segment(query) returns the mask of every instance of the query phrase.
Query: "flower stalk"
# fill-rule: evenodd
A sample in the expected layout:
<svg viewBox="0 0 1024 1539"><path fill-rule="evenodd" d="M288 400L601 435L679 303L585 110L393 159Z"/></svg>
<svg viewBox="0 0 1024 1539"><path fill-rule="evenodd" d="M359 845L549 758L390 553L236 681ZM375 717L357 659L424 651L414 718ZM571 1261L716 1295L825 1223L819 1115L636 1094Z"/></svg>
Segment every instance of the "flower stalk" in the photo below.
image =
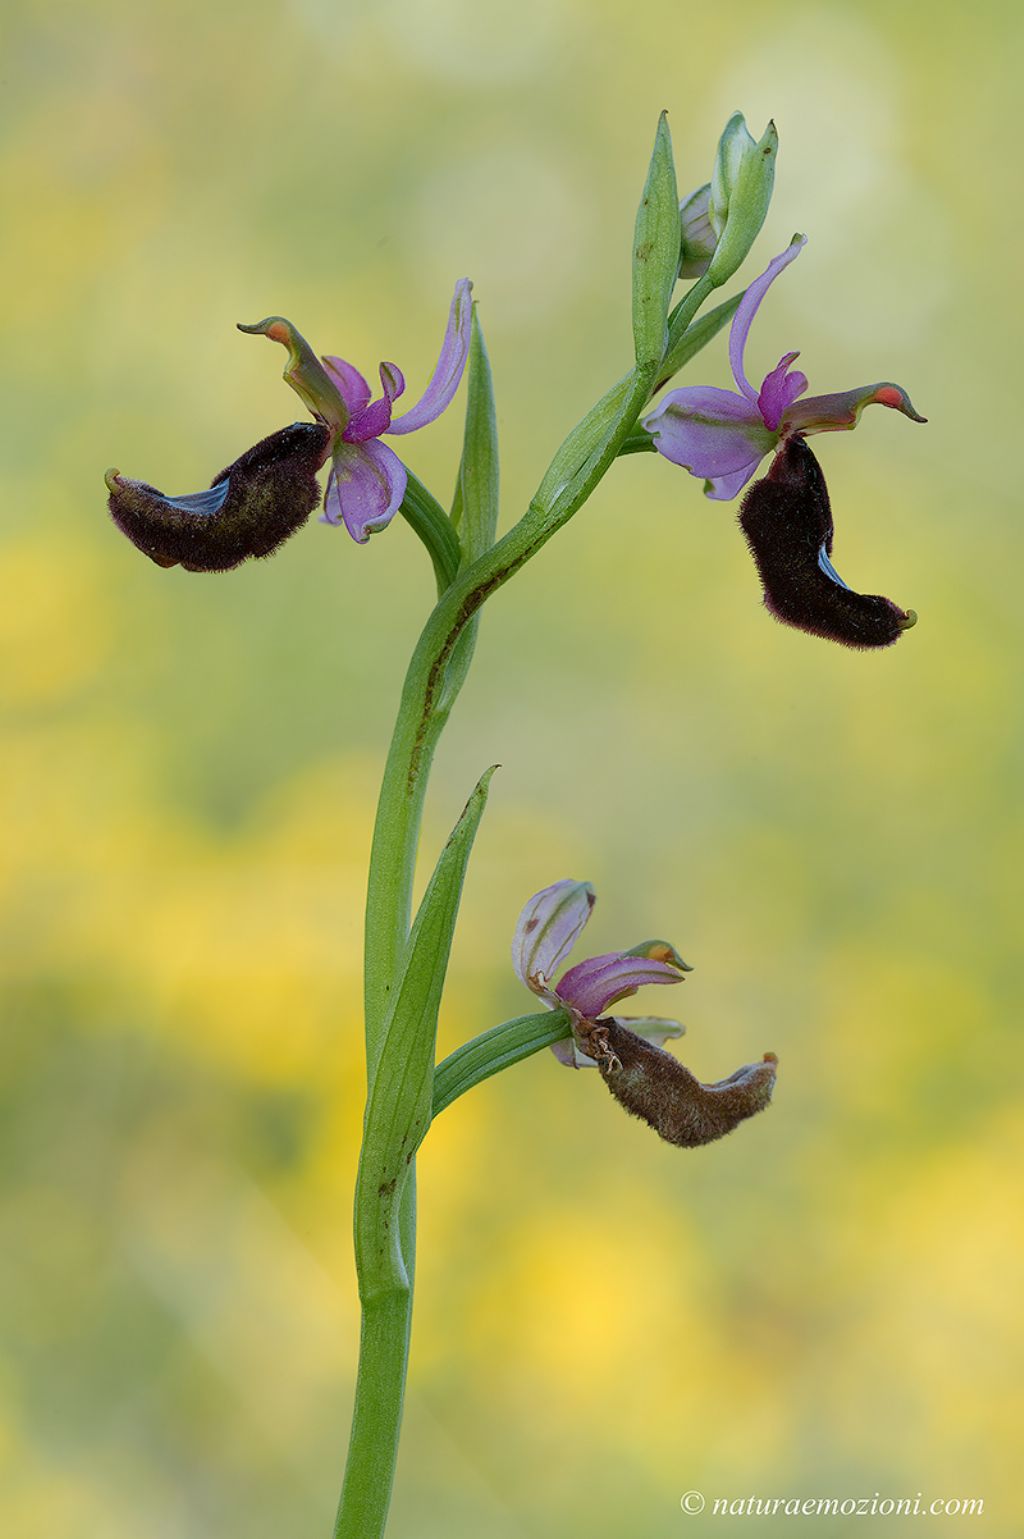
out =
<svg viewBox="0 0 1024 1539"><path fill-rule="evenodd" d="M756 143L738 113L725 126L712 179L680 205L667 118L662 113L636 218L632 256L633 365L565 436L522 517L498 540L498 441L491 369L468 278L456 283L437 364L417 403L395 416L406 381L396 363L379 363L380 396L355 366L334 354L320 358L291 323L278 315L242 328L286 347L285 378L315 419L280 431L237 458L205 491L176 497L108 471L110 514L123 533L159 566L211 573L271 554L305 522L320 499L317 472L329 466L322 519L363 545L401 513L430 555L438 592L407 669L378 799L367 882L364 991L367 1098L354 1205L354 1247L362 1321L353 1421L334 1539L383 1539L396 1465L409 1352L416 1246L416 1155L433 1118L476 1085L547 1047L566 1067L595 1069L616 1103L679 1147L717 1140L769 1104L776 1079L775 1054L704 1085L662 1044L685 1029L671 1018L604 1013L643 987L679 984L690 969L670 943L654 939L562 967L589 918L596 896L587 882L560 880L534 894L521 913L512 948L516 975L546 1008L490 1028L434 1067L438 1018L466 871L494 769L481 776L435 865L414 917L412 899L424 804L434 755L471 665L482 607L581 510L618 457L655 452L705 479L718 499L736 496L771 451L774 467L747 494L740 520L774 614L789 624L859 647L887 646L912 620L889 601L851 593L831 565L832 519L824 479L805 442L807 434L853 427L864 405L877 401L918 419L902 389L887 383L799 401L808 384L788 353L756 391L744 374L743 351L752 318L776 274L794 260L801 238L744 291L700 316L703 303L741 264L761 228L771 193L777 140L773 124ZM463 449L450 514L381 437L409 434L429 424L450 404L469 365ZM652 408L652 398L727 325L737 394L703 386L673 390ZM672 309L673 292L681 275L696 280Z"/></svg>
<svg viewBox="0 0 1024 1539"><path fill-rule="evenodd" d="M477 617L484 603L574 516L606 474L649 399L664 355L670 283L665 276L669 261L678 264L678 224L670 141L662 118L638 219L634 263L635 367L568 435L525 514L500 542L492 544L497 515L497 446L490 372L479 324L474 324L465 445L455 501L468 563L440 598L423 631L409 665L381 787L371 853L366 910L364 994L368 1087L366 1128L357 1182L355 1244L363 1322L357 1396L344 1486L335 1529L336 1539L371 1539L383 1531L395 1463L408 1352L415 1228L413 1130L388 1129L392 1147L403 1151L404 1169L383 1165L375 1136L378 1107L388 1086L394 1023L407 977L412 887L424 800L434 752L468 670ZM665 213L671 207L673 235ZM390 1447L390 1464L380 1450Z"/></svg>

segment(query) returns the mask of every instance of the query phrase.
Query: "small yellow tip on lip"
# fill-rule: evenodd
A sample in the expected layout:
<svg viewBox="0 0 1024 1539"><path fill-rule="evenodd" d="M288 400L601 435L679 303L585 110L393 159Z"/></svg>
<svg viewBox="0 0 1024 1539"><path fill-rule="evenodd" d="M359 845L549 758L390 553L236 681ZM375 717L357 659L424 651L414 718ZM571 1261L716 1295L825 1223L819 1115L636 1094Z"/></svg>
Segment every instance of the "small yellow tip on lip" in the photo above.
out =
<svg viewBox="0 0 1024 1539"><path fill-rule="evenodd" d="M292 341L289 325L282 318L269 317L257 323L248 324L244 323L236 323L236 328L244 333L254 335L265 335L268 339L281 343L286 346L290 346Z"/></svg>
<svg viewBox="0 0 1024 1539"><path fill-rule="evenodd" d="M109 491L113 492L118 489L120 482L120 471L116 468L109 468L104 474L104 479Z"/></svg>
<svg viewBox="0 0 1024 1539"><path fill-rule="evenodd" d="M904 619L900 625L900 630L907 630L914 627L918 620L918 613L912 609L906 610Z"/></svg>

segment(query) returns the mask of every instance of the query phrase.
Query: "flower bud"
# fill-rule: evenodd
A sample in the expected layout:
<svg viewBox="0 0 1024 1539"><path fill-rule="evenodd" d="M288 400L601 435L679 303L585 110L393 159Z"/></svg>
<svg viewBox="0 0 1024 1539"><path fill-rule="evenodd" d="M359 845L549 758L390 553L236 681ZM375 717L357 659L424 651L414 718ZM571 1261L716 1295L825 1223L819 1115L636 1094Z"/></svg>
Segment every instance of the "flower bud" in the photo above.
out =
<svg viewBox="0 0 1024 1539"><path fill-rule="evenodd" d="M117 469L106 472L111 517L124 534L158 565L169 568L178 564L190 571L224 571L235 567L247 558L269 556L305 522L321 497L316 474L326 459L331 437L329 430L319 423L297 423L265 438L219 474L207 491L170 498L148 484L123 477Z"/></svg>
<svg viewBox="0 0 1024 1539"><path fill-rule="evenodd" d="M680 205L681 238L679 278L698 278L706 272L716 249L718 237L710 221L709 212L711 188L709 183L693 191Z"/></svg>
<svg viewBox="0 0 1024 1539"><path fill-rule="evenodd" d="M741 113L735 113L728 121L719 143L711 185L708 212L709 222L718 239L707 272L716 287L723 284L739 267L750 250L764 222L772 194L778 138L774 123L770 122L760 141L754 142Z"/></svg>
<svg viewBox="0 0 1024 1539"><path fill-rule="evenodd" d="M577 1033L582 1052L594 1059L612 1096L631 1114L647 1122L666 1142L683 1147L698 1147L723 1137L748 1118L765 1109L771 1101L778 1064L774 1054L766 1053L762 1062L745 1066L718 1083L702 1084L677 1058L625 1027L619 1020L606 1017L592 1023L583 1022Z"/></svg>

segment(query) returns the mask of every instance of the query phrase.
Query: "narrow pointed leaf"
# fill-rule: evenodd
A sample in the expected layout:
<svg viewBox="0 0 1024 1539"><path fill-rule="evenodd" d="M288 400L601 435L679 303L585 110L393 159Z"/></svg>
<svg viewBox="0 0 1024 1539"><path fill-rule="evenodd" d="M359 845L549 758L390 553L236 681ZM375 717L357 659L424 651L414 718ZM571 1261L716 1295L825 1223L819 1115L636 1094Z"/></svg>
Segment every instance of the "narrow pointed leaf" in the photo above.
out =
<svg viewBox="0 0 1024 1539"><path fill-rule="evenodd" d="M667 350L659 373L658 388L666 383L701 351L731 320L743 296L741 291L690 324L681 326L674 324L674 317L670 318Z"/></svg>
<svg viewBox="0 0 1024 1539"><path fill-rule="evenodd" d="M458 535L445 511L428 490L411 471L407 471L407 480L405 494L399 511L423 543L431 557L439 595L445 592L456 577L462 557L462 552Z"/></svg>
<svg viewBox="0 0 1024 1539"><path fill-rule="evenodd" d="M452 524L461 540L464 565L470 565L494 545L499 509L499 464L497 428L490 363L477 311L474 306L469 358L466 413L463 448L452 510ZM440 710L449 710L465 681L475 650L480 618L477 613L459 638L446 671L444 692L440 704Z"/></svg>
<svg viewBox="0 0 1024 1539"><path fill-rule="evenodd" d="M437 1115L459 1097L486 1079L555 1043L572 1035L567 1011L546 1011L506 1021L464 1044L442 1062L435 1071L433 1094L433 1117Z"/></svg>
<svg viewBox="0 0 1024 1539"><path fill-rule="evenodd" d="M473 842L486 802L492 768L479 781L439 858L412 927L401 975L385 1026L380 1051L371 1066L371 1086L366 1109L363 1152L356 1197L356 1246L363 1260L362 1286L387 1288L405 1280L397 1219L401 1192L411 1161L430 1123L437 1020L464 879Z"/></svg>
<svg viewBox="0 0 1024 1539"><path fill-rule="evenodd" d="M633 257L633 328L636 361L639 366L657 365L663 357L667 341L666 318L678 275L681 235L678 196L670 135L666 114L661 113L647 177L636 221Z"/></svg>
<svg viewBox="0 0 1024 1539"><path fill-rule="evenodd" d="M461 536L465 565L475 560L493 545L497 526L499 499L499 468L497 428L490 363L477 311L474 306L470 344L464 440L452 516Z"/></svg>
<svg viewBox="0 0 1024 1539"><path fill-rule="evenodd" d="M533 506L546 511L561 497L571 498L573 485L585 478L589 467L599 456L610 441L631 425L636 415L634 400L639 376L636 370L617 382L572 429L556 452L535 496ZM653 371L647 370L647 377L653 384Z"/></svg>

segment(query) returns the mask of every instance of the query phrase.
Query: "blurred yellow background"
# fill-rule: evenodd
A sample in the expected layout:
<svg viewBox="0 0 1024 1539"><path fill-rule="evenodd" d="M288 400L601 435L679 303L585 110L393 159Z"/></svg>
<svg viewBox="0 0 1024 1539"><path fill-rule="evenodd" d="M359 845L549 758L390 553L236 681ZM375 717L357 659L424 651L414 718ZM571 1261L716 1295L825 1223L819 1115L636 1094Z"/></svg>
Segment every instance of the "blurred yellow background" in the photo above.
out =
<svg viewBox="0 0 1024 1539"><path fill-rule="evenodd" d="M857 655L777 627L766 615L731 505L704 502L697 482L652 455L619 463L583 514L487 610L475 669L441 752L426 828L431 856L483 767L501 761L470 876L442 1025L442 1049L531 1006L510 972L507 943L523 899L566 874L598 885L591 951L665 933L696 966L681 999L684 1062L711 1079L772 1048L782 1059L775 1107L722 1144L685 1154L621 1115L596 1079L536 1057L443 1114L421 1156L421 1249L413 1369L392 1528L395 1539L653 1539L709 1529L679 1510L680 1494L984 1497L971 1533L1020 1535L1021 1153L1011 898L1018 874L1021 268L1017 92L1024 18L1013 4L621 4L580 0L193 3L57 0L8 13L2 102L3 294L2 872L4 1007L0 1294L0 1530L7 1539L266 1539L328 1532L346 1441L357 1326L349 1215L361 1110L359 967L362 892L374 795L405 660L431 599L430 565L401 522L364 549L314 522L271 560L222 577L158 570L115 533L105 514L105 466L185 492L297 413L276 351L233 330L271 311L289 315L322 351L401 363L415 399L434 361L454 278L472 275L497 377L507 528L566 429L628 365L631 227L659 108L670 108L681 192L707 179L718 132L731 109L781 131L776 198L746 281L800 228L811 243L765 305L752 341L752 371L798 346L814 392L895 378L931 423L872 410L855 433L817 441L837 514L836 564L850 583L917 608L921 623L891 652ZM444 501L458 457L461 400L441 423L402 447ZM724 337L699 360L689 382L728 383ZM816 1533L847 1533L850 1521L806 1520Z"/></svg>

